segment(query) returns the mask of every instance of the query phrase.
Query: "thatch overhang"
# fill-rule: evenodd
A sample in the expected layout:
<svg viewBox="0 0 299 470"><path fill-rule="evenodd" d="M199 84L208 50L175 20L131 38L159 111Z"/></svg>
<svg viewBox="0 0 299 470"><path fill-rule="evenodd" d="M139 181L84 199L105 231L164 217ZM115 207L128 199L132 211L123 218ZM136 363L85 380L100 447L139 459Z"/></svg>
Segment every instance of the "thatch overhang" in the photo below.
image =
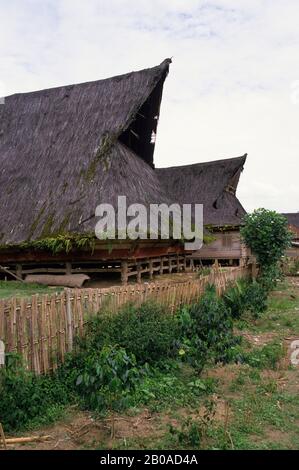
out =
<svg viewBox="0 0 299 470"><path fill-rule="evenodd" d="M240 176L246 160L247 154L243 155L245 156L203 163L156 169L159 178L162 185L173 202L181 204L203 204L204 216L204 225L219 228L228 226L233 227L239 227L246 212L236 196L236 192Z"/></svg>
<svg viewBox="0 0 299 470"><path fill-rule="evenodd" d="M118 195L127 195L128 205L134 202L143 204L168 202L168 198L153 168L154 136L156 132L163 86L171 60L166 58L159 66L103 80L33 92L13 95L5 98L5 104L0 106L0 225L0 245L15 244L47 237L60 233L79 233L94 232L96 206L103 202L115 205Z"/></svg>

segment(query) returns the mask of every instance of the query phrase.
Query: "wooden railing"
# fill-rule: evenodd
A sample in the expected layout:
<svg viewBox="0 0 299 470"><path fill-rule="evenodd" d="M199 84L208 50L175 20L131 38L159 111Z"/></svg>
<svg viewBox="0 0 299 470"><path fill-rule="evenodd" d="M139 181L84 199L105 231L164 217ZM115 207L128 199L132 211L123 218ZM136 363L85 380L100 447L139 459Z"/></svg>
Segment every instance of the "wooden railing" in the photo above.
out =
<svg viewBox="0 0 299 470"><path fill-rule="evenodd" d="M184 304L189 304L195 301L202 295L207 284L214 284L219 295L225 290L228 284L241 277L250 276L250 269L243 267L239 267L226 270L212 270L209 275L200 277L185 281L172 281L154 282L101 289L67 289L61 293L34 295L30 298L13 298L0 301L0 338L5 344L6 353L14 352L20 354L28 368L38 374L46 373L56 369L59 363L64 361L66 353L72 351L74 336L83 334L85 326L91 316L100 314L104 311L116 312L120 307L129 302L139 305L144 302L151 299L160 303L172 311Z"/></svg>

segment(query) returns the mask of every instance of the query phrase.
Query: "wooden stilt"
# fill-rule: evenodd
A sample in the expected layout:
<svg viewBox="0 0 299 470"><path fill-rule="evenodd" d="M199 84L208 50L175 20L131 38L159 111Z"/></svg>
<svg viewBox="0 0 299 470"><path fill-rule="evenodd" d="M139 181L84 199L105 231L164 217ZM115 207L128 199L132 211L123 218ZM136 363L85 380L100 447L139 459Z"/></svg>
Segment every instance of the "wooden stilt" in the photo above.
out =
<svg viewBox="0 0 299 470"><path fill-rule="evenodd" d="M16 267L16 274L18 278L22 279L22 266L21 264L17 264Z"/></svg>
<svg viewBox="0 0 299 470"><path fill-rule="evenodd" d="M160 271L159 272L161 276L163 273L163 257L161 257L160 264Z"/></svg>
<svg viewBox="0 0 299 470"><path fill-rule="evenodd" d="M153 280L153 260L151 259L149 259L149 276L150 280Z"/></svg>
<svg viewBox="0 0 299 470"><path fill-rule="evenodd" d="M66 275L68 275L72 274L72 266L70 262L66 262Z"/></svg>
<svg viewBox="0 0 299 470"><path fill-rule="evenodd" d="M142 266L140 262L137 262L137 283L141 283L141 279L142 275L141 277Z"/></svg>
<svg viewBox="0 0 299 470"><path fill-rule="evenodd" d="M126 285L128 281L128 265L127 261L122 261L121 264L121 280L122 284Z"/></svg>

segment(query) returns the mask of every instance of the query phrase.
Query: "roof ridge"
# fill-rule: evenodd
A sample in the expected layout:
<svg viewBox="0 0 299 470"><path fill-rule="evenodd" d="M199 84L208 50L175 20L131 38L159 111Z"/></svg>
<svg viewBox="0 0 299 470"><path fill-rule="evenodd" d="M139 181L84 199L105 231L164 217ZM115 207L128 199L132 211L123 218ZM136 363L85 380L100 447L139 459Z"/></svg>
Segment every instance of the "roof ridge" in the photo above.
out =
<svg viewBox="0 0 299 470"><path fill-rule="evenodd" d="M56 90L70 89L74 87L86 86L88 85L120 78L130 77L132 74L136 74L148 71L152 71L156 69L167 70L169 66L172 61L169 57L168 59L163 60L160 64L155 66L133 71L98 79L94 80L90 80L82 82L66 84L62 85L54 86L46 88L42 88L37 90L22 92L13 93L4 97L4 98L8 98L23 95L31 95L45 92L49 91Z"/></svg>
<svg viewBox="0 0 299 470"><path fill-rule="evenodd" d="M180 165L168 167L158 167L155 169L159 170L168 169L166 170L178 168L180 169L195 166L207 165L212 164L219 164L223 162L228 162L235 161L239 160L245 163L248 154L246 152L243 156L226 158L221 159L217 160L212 160L210 161L193 163L184 165Z"/></svg>

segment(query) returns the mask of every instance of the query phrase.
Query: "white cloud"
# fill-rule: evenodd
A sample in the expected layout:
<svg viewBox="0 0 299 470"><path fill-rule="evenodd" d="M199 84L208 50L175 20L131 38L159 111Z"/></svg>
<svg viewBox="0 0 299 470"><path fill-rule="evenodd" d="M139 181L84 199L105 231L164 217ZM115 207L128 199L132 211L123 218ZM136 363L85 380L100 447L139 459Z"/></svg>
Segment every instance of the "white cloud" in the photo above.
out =
<svg viewBox="0 0 299 470"><path fill-rule="evenodd" d="M66 84L98 79L157 64L166 57L174 56L169 76L166 82L159 125L155 157L157 166L167 166L241 155L248 151L248 159L240 183L239 196L246 209L263 206L282 211L299 211L298 161L299 139L297 128L299 108L291 99L291 84L299 78L299 64L297 58L299 35L298 29L299 3L295 0L200 0L150 0L131 1L127 0L25 0L0 0L1 21L0 38L0 80L5 86L7 94Z"/></svg>

